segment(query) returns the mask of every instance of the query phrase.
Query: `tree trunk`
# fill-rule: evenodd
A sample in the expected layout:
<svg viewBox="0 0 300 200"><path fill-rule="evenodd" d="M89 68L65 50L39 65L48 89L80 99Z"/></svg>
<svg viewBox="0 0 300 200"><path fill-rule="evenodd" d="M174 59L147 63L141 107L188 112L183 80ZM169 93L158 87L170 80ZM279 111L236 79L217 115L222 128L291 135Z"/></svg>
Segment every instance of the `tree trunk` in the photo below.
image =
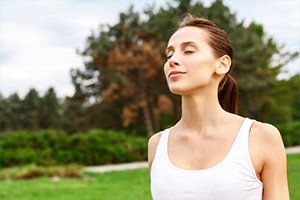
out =
<svg viewBox="0 0 300 200"><path fill-rule="evenodd" d="M144 121L147 128L147 135L149 136L154 133L154 129L151 116L148 102L147 101L147 97L146 93L144 89L141 89L140 92L140 97L142 102L144 102L143 109L142 107L143 113Z"/></svg>
<svg viewBox="0 0 300 200"><path fill-rule="evenodd" d="M149 136L154 133L154 129L152 120L149 105L147 95L144 87L143 86L143 73L142 69L139 69L138 72L139 88L140 92L139 90L140 101L143 102L143 106L142 109L144 120L147 130L147 136Z"/></svg>
<svg viewBox="0 0 300 200"><path fill-rule="evenodd" d="M158 121L157 115L156 117L153 111L154 109L153 101L152 101L149 103L151 118L153 122L153 126L154 132L158 132L160 128L159 119Z"/></svg>

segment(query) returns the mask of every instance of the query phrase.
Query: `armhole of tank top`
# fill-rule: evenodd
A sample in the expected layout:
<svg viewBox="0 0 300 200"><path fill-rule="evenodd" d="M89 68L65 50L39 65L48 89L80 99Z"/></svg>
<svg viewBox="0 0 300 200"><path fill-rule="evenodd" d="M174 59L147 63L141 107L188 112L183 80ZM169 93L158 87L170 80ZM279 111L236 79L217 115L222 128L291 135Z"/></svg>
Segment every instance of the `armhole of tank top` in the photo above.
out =
<svg viewBox="0 0 300 200"><path fill-rule="evenodd" d="M248 162L249 162L252 173L255 178L256 181L260 184L262 184L262 180L261 182L257 177L256 172L251 158L249 146L250 139L249 141L250 135L250 133L253 125L255 121L256 120L251 120L251 122L247 136L246 144L247 150L246 148Z"/></svg>

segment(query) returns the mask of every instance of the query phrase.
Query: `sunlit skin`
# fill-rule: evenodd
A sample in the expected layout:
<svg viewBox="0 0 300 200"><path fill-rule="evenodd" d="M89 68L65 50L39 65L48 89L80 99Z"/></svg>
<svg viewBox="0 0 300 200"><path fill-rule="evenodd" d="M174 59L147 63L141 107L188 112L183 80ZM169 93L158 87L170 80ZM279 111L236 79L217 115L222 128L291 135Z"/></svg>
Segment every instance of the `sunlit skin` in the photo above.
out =
<svg viewBox="0 0 300 200"><path fill-rule="evenodd" d="M233 143L244 118L234 114L229 113L223 110L218 101L218 85L230 68L231 62L229 56L225 55L220 58L216 57L212 49L209 45L209 34L204 30L197 27L184 27L175 32L170 39L167 46L166 51L167 60L164 66L164 72L171 92L182 96L182 116L180 120L172 129L169 136L168 147L168 156L173 165L179 168L190 170L198 170L210 168L221 162L227 155ZM249 141L249 150L252 163L256 173L257 179L263 182L263 199L289 199L286 172L286 158L285 151L280 134L276 128L268 124L258 122L254 122L250 132ZM156 148L160 139L162 132L159 132L151 137L148 144L148 155L149 169L151 172L151 167L155 154Z"/></svg>
<svg viewBox="0 0 300 200"><path fill-rule="evenodd" d="M208 36L205 31L195 27L187 27L182 29L177 32L171 37L168 45L166 49L167 62L165 63L164 70L167 81L171 92L175 94L186 95L191 95L191 92L198 92L197 88L198 89L210 86L210 91L217 91L218 84L220 81L221 76L213 76L215 73L215 69L218 65L220 61L216 58L207 42ZM173 72L184 72L181 74L176 74L169 76ZM226 68L225 74L228 70Z"/></svg>

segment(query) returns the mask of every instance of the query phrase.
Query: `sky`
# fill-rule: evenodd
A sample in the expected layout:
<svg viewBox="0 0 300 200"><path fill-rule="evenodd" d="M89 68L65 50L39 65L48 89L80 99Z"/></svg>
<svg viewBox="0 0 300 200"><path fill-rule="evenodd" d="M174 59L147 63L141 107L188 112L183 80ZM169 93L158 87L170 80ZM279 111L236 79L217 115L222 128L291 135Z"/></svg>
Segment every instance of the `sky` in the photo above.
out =
<svg viewBox="0 0 300 200"><path fill-rule="evenodd" d="M161 0L141 0L105 1L101 0L87 1L15 1L1 1L0 2L0 92L5 97L17 92L23 98L31 88L37 89L41 97L52 86L55 90L58 97L72 96L74 92L74 88L71 82L70 69L75 68L84 69L84 61L82 57L76 53L76 50L83 50L86 44L86 40L92 31L98 32L100 24L114 24L118 22L119 13L127 11L130 5L134 5L134 10L140 12L149 5L155 2L156 8L164 6L171 1ZM268 37L273 37L278 45L285 45L286 49L290 51L299 51L300 42L299 41L299 21L300 1L296 0L292 1L240 0L223 0L223 3L229 7L232 13L236 13L238 21L244 20L245 26L252 21L263 25L265 31ZM281 73L278 77L280 79L287 79L291 76L299 73L299 57L284 67L285 72ZM205 6L210 6L212 0L202 1Z"/></svg>

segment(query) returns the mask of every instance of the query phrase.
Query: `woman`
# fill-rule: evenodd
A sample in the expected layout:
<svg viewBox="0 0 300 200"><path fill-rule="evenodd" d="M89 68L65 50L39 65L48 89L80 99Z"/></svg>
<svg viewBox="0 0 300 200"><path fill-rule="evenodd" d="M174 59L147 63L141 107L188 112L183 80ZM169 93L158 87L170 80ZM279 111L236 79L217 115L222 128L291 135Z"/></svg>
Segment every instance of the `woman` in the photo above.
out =
<svg viewBox="0 0 300 200"><path fill-rule="evenodd" d="M148 145L148 160L151 179L151 191L153 199L270 199L289 199L286 171L286 158L284 146L279 132L275 127L236 115L237 86L234 80L229 74L231 68L233 52L227 34L208 20L188 15L181 23L179 27L171 37L166 48L167 59L164 70L168 85L171 92L182 96L182 116L179 122L171 128L153 135L150 139Z"/></svg>

